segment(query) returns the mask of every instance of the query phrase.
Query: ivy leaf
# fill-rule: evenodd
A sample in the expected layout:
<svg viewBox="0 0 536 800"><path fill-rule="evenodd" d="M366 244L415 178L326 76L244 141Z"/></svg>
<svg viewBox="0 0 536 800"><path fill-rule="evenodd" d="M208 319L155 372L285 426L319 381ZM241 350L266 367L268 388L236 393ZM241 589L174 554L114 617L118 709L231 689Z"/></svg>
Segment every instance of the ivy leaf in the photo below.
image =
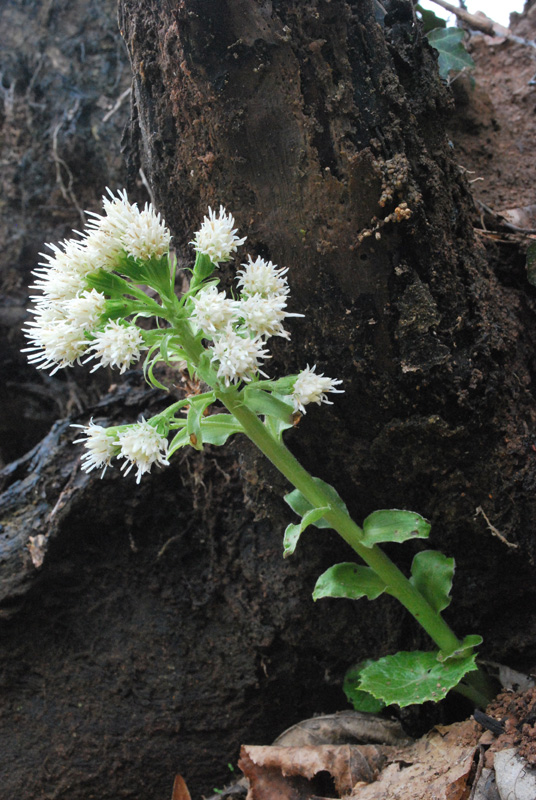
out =
<svg viewBox="0 0 536 800"><path fill-rule="evenodd" d="M376 714L385 708L385 704L382 700L378 700L369 693L358 688L358 685L361 673L364 668L374 662L370 659L367 659L349 668L345 675L343 685L343 690L350 704L353 706L354 710L369 713Z"/></svg>
<svg viewBox="0 0 536 800"><path fill-rule="evenodd" d="M370 600L375 599L385 591L386 585L370 567L363 566L350 562L344 562L331 567L318 578L313 594L313 601L325 597L335 597L355 599L366 597Z"/></svg>
<svg viewBox="0 0 536 800"><path fill-rule="evenodd" d="M438 64L440 77L446 80L451 71L461 71L467 68L473 68L475 65L473 60L466 50L462 42L465 35L464 29L456 28L437 28L428 33L427 38L432 47L438 51L439 55Z"/></svg>
<svg viewBox="0 0 536 800"><path fill-rule="evenodd" d="M298 489L296 489L285 495L283 499L298 515L303 517L306 513L314 507ZM326 493L330 502L330 506L336 506L348 513L346 505L335 489L330 485L320 479L315 477L313 479ZM313 523L317 528L330 528L329 524L325 519L321 518Z"/></svg>
<svg viewBox="0 0 536 800"><path fill-rule="evenodd" d="M442 662L446 662L452 659L464 658L483 642L483 638L476 634L468 635L462 641L460 646L452 650L446 651L440 651L438 655L438 660Z"/></svg>
<svg viewBox="0 0 536 800"><path fill-rule="evenodd" d="M431 526L424 518L415 512L395 509L389 510L379 510L372 513L364 520L363 527L364 536L361 543L367 547L383 542L403 542L409 539L418 538L428 538Z"/></svg>
<svg viewBox="0 0 536 800"><path fill-rule="evenodd" d="M439 551L427 550L417 554L413 560L411 570L412 575L410 581L413 585L425 598L435 611L439 613L451 603L450 593L453 579L455 564L454 559L447 557Z"/></svg>
<svg viewBox="0 0 536 800"><path fill-rule="evenodd" d="M368 692L388 705L395 703L402 707L427 701L437 702L445 697L449 691L457 685L468 672L476 671L475 654L469 654L462 658L440 663L437 652L401 652L375 661L362 671L359 689Z"/></svg>
<svg viewBox="0 0 536 800"><path fill-rule="evenodd" d="M421 17L423 25L423 30L425 34L436 28L446 28L446 21L438 16L432 11L424 8L419 4L414 7L419 13Z"/></svg>
<svg viewBox="0 0 536 800"><path fill-rule="evenodd" d="M313 524L322 517L323 514L329 511L329 507L323 507L321 508L311 508L303 517L301 523L297 524L289 524L285 531L283 545L283 558L287 558L294 553L296 547L301 534L309 525Z"/></svg>

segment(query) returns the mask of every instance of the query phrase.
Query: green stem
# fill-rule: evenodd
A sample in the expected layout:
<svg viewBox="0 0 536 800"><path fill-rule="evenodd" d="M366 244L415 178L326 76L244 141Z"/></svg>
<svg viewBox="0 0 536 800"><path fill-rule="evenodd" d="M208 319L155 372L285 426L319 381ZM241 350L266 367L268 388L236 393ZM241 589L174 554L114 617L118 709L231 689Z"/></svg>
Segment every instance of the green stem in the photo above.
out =
<svg viewBox="0 0 536 800"><path fill-rule="evenodd" d="M330 511L323 516L327 521L362 559L383 581L392 595L411 613L441 650L449 651L459 649L461 642L444 620L429 604L423 596L382 550L378 546L367 547L362 544L363 531L343 509L332 506L330 498L281 441L272 436L258 417L245 404L237 389L232 386L225 390L215 389L216 396L242 426L245 433L261 451L276 467L306 498L316 508L330 506ZM460 692L469 697L479 706L485 706L495 695L486 676L479 669L478 673L469 673L464 679L464 686L460 686ZM176 325L182 345L191 362L196 364L204 351L203 345L193 336L189 323L181 321ZM213 386L217 381L216 376L201 376Z"/></svg>
<svg viewBox="0 0 536 800"><path fill-rule="evenodd" d="M412 614L441 650L457 650L462 644L449 626L383 551L377 546L367 547L362 544L363 531L344 510L331 506L330 511L323 516L361 558L386 584L389 592ZM330 498L280 440L274 438L255 414L244 404L236 390L217 393L219 399L242 425L246 434L287 479L316 507L330 506ZM469 697L478 705L486 706L495 694L486 676L479 669L479 673L469 673L464 680L466 685L461 688L461 693Z"/></svg>

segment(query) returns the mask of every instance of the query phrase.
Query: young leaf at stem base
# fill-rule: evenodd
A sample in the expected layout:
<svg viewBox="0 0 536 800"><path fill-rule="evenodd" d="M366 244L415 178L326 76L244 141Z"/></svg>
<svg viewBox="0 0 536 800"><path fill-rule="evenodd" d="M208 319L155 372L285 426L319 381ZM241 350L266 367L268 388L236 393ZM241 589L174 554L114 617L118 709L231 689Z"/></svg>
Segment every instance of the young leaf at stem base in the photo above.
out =
<svg viewBox="0 0 536 800"><path fill-rule="evenodd" d="M324 507L320 508L311 508L303 517L301 523L297 524L289 524L285 530L283 546L283 558L287 558L294 553L297 544L302 532L310 525L315 523L322 515L330 510L329 507Z"/></svg>

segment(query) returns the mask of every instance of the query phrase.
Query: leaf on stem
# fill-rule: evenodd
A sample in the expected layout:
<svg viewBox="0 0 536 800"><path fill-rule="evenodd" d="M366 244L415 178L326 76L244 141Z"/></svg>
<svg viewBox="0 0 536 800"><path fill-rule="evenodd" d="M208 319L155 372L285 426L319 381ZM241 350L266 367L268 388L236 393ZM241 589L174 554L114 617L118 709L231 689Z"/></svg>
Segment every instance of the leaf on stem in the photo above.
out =
<svg viewBox="0 0 536 800"><path fill-rule="evenodd" d="M285 501L298 515L303 517L310 510L316 507L297 489L296 489L284 496ZM330 507L335 506L348 513L346 505L335 489L330 485L318 478L314 477L313 479L316 484L323 489L330 502ZM322 517L313 523L317 528L331 528L330 524Z"/></svg>
<svg viewBox="0 0 536 800"><path fill-rule="evenodd" d="M394 703L402 707L427 701L437 702L445 697L450 690L457 686L467 673L477 670L474 652L462 658L441 663L438 659L438 652L416 652L402 652L382 658L366 667L361 673L361 680L358 688L369 693L389 705Z"/></svg>
<svg viewBox="0 0 536 800"><path fill-rule="evenodd" d="M264 391L247 386L242 392L245 403L252 411L258 415L274 417L292 425L293 404L286 401L285 397L277 394Z"/></svg>
<svg viewBox="0 0 536 800"><path fill-rule="evenodd" d="M373 512L364 520L363 527L364 536L361 543L368 548L383 542L396 542L400 543L412 538L428 538L431 526L424 518L415 512L395 509L388 510L384 509Z"/></svg>
<svg viewBox="0 0 536 800"><path fill-rule="evenodd" d="M464 658L483 642L483 638L479 635L474 634L468 635L464 638L459 647L448 651L443 650L438 653L438 660L442 662L447 662L452 659Z"/></svg>
<svg viewBox="0 0 536 800"><path fill-rule="evenodd" d="M329 507L324 507L320 508L311 508L303 517L300 524L289 524L285 531L283 545L283 558L286 558L293 554L297 545L299 539L304 530L310 525L315 523L325 513L329 511Z"/></svg>
<svg viewBox="0 0 536 800"><path fill-rule="evenodd" d="M433 609L438 613L447 607L451 601L450 593L452 586L455 564L454 559L447 557L439 551L427 550L417 554L412 562L410 583L422 594Z"/></svg>
<svg viewBox="0 0 536 800"><path fill-rule="evenodd" d="M473 68L475 65L473 60L465 48L462 42L465 36L465 32L462 28L437 28L429 32L427 36L428 40L432 47L438 51L439 55L438 63L440 76L444 79L448 78L450 71L461 71L467 68Z"/></svg>
<svg viewBox="0 0 536 800"><path fill-rule="evenodd" d="M313 601L325 597L334 597L354 599L365 597L370 600L375 599L385 591L386 585L371 568L359 565L352 562L344 562L331 567L318 578L313 594Z"/></svg>
<svg viewBox="0 0 536 800"><path fill-rule="evenodd" d="M214 394L207 393L202 396L189 398L190 401L187 418L187 430L190 440L191 445L197 450L201 450L204 442L204 427L202 427L202 421L204 421L204 413L208 406L216 400Z"/></svg>

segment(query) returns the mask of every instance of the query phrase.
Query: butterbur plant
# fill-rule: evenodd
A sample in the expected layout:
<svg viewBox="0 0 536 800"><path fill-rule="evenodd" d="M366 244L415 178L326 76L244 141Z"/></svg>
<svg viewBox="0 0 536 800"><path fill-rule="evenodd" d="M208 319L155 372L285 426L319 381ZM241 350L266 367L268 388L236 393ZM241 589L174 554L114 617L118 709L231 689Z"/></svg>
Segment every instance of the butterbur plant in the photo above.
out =
<svg viewBox="0 0 536 800"><path fill-rule="evenodd" d="M314 589L313 598L375 599L384 593L397 598L427 632L437 648L426 652L406 652L363 663L348 673L344 687L356 708L373 711L393 702L401 706L443 698L453 688L483 707L494 694L487 677L476 664L475 649L482 640L477 634L458 639L441 615L449 604L454 568L453 560L432 549L417 553L407 578L381 549L379 545L429 537L430 525L421 515L405 510L378 510L368 516L360 527L351 517L336 489L305 470L283 443L283 435L312 404L330 403L332 396L343 391L341 379L329 378L309 363L300 373L273 379L269 376L269 340L273 337L289 338L285 320L303 315L287 311L289 296L287 270L261 258L248 256L237 271L233 296L219 290L218 264L232 260L246 239L239 236L232 216L223 208L209 211L191 243L196 253L189 289L179 297L175 290L176 260L169 254L170 234L163 220L149 204L142 211L121 192L115 197L111 192L103 199L104 215L94 215L82 235L57 245L49 245L50 252L35 273L33 319L26 325L28 359L38 368L55 372L78 363L124 371L143 357L145 378L152 386L167 390L154 373L159 362L189 373L203 391L170 404L165 411L136 423L105 428L91 421L80 430L76 442L83 444L82 469L102 471L119 465L125 476L134 471L137 482L155 466L164 468L177 450L186 446L201 450L204 444L223 445L232 434L246 434L294 487L284 498L299 520L288 525L283 538L283 557L292 556L306 527L333 528L344 540L358 559L335 565L320 576Z"/></svg>

